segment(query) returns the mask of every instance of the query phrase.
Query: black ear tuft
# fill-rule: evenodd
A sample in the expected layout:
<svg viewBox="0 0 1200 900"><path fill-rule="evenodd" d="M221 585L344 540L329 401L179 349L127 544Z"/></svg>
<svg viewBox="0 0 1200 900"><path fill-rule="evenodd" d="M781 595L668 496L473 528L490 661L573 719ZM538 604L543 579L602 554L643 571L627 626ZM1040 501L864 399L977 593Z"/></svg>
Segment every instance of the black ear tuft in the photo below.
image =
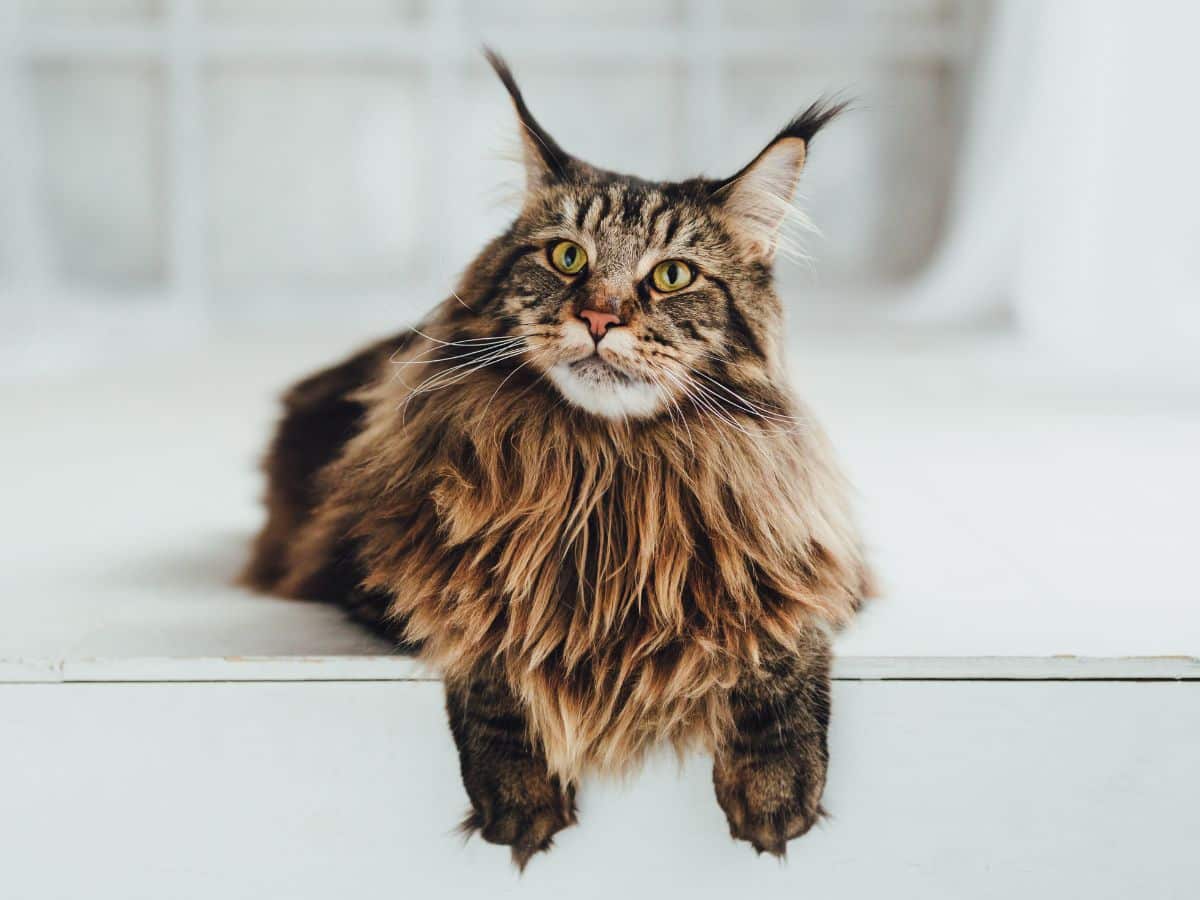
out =
<svg viewBox="0 0 1200 900"><path fill-rule="evenodd" d="M819 99L785 125L775 137L775 141L786 138L798 138L809 144L814 136L826 125L850 106L849 101L842 101L827 97Z"/></svg>
<svg viewBox="0 0 1200 900"><path fill-rule="evenodd" d="M526 164L533 181L541 182L566 179L572 159L540 125L527 106L510 68L503 58L491 49L485 46L483 50L484 55L510 95L522 129L522 141L526 149ZM539 163L544 172L534 174L535 163Z"/></svg>
<svg viewBox="0 0 1200 900"><path fill-rule="evenodd" d="M817 100L787 123L771 140L754 160L730 177L710 182L710 192L714 197L719 195L742 177L766 154L783 141L790 139L797 139L803 142L803 153L801 157L801 163L806 159L811 139L828 123L851 106L850 101L838 100L828 97Z"/></svg>
<svg viewBox="0 0 1200 900"><path fill-rule="evenodd" d="M705 182L710 198L722 206L730 218L730 222L750 250L765 260L772 259L782 240L785 249L789 246L780 228L793 210L792 203L812 138L829 122L848 107L846 102L823 98L814 103L784 126L752 161L727 179Z"/></svg>

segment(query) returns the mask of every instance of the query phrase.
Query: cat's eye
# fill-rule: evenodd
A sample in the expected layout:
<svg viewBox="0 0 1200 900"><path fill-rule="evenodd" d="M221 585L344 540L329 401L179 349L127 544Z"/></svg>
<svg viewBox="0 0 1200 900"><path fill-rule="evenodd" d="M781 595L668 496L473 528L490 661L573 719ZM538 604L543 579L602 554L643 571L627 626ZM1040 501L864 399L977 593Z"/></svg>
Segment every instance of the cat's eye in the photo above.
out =
<svg viewBox="0 0 1200 900"><path fill-rule="evenodd" d="M652 274L652 278L655 288L662 292L671 292L679 290L690 284L695 276L687 264L679 260L666 260L655 267Z"/></svg>
<svg viewBox="0 0 1200 900"><path fill-rule="evenodd" d="M582 247L572 241L562 240L553 246L550 257L553 264L561 273L568 275L574 275L579 273L587 263L587 256Z"/></svg>

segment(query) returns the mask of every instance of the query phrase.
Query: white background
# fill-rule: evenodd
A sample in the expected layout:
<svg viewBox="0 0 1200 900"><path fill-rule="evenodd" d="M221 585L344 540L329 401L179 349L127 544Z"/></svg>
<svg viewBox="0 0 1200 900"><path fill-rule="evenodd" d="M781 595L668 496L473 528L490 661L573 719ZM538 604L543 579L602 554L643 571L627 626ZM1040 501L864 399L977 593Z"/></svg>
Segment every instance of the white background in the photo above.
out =
<svg viewBox="0 0 1200 900"><path fill-rule="evenodd" d="M808 210L825 234L809 239L812 270L784 266L780 278L804 291L807 306L872 293L920 272L940 237L962 120L963 91L984 10L977 5L919 0L838 4L696 0L591 4L361 1L345 3L56 0L5 4L0 130L8 161L0 226L0 274L8 301L5 369L52 369L101 354L96 337L124 352L164 335L210 333L235 320L272 324L339 320L397 323L412 319L438 300L477 249L507 221L521 172L507 158L515 149L510 107L478 51L484 41L510 56L532 106L564 146L599 165L657 178L733 172L752 156L785 120L824 93L856 98L857 109L823 136L802 190Z"/></svg>

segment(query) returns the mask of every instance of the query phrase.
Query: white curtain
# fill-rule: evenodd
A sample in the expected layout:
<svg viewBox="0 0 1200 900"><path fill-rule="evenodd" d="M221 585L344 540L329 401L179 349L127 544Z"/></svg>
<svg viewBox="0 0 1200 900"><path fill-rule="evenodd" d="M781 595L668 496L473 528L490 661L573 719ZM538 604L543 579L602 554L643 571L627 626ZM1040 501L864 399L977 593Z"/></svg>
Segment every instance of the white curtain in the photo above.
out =
<svg viewBox="0 0 1200 900"><path fill-rule="evenodd" d="M1065 353L1121 358L1148 371L1170 371L1179 365L1200 366L1200 117L1200 6L1188 2L1073 2L1042 4L1042 24L1031 119L1031 180L1021 237L1021 264L1013 290L1018 314L1031 333Z"/></svg>
<svg viewBox="0 0 1200 900"><path fill-rule="evenodd" d="M1134 4L1120 0L1010 0L996 4L988 46L980 60L957 204L944 252L914 291L905 313L920 318L970 317L1009 303L1023 331L1058 354L1093 363L1111 363L1149 375L1200 371L1200 49L1200 6L1154 0Z"/></svg>

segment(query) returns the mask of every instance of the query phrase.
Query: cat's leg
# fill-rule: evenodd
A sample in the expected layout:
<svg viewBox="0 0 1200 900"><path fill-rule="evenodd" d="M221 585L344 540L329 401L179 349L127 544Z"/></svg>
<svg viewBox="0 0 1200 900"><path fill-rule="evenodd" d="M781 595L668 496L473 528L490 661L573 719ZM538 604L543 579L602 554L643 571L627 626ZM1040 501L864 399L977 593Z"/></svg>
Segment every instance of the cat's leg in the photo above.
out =
<svg viewBox="0 0 1200 900"><path fill-rule="evenodd" d="M410 335L399 335L368 347L338 364L311 375L290 388L283 398L284 411L262 464L268 481L265 497L268 519L255 541L250 560L242 575L243 584L265 592L274 592L288 573L288 548L321 500L317 474L337 456L356 431L365 408L353 395L381 374L387 358L410 341Z"/></svg>
<svg viewBox="0 0 1200 900"><path fill-rule="evenodd" d="M535 852L550 848L553 835L576 821L574 790L549 773L543 753L531 742L523 709L496 667L484 667L464 677L446 681L447 713L459 754L462 779L473 808L462 825L468 831L478 830L486 841L511 846L513 860L521 870Z"/></svg>
<svg viewBox="0 0 1200 900"><path fill-rule="evenodd" d="M807 832L823 814L820 803L828 762L827 734L830 706L830 654L827 636L814 631L800 654L779 655L767 661L760 671L743 676L731 695L733 729L716 752L713 775L717 799L727 816L733 838L749 841L757 851L785 856L788 841Z"/></svg>

